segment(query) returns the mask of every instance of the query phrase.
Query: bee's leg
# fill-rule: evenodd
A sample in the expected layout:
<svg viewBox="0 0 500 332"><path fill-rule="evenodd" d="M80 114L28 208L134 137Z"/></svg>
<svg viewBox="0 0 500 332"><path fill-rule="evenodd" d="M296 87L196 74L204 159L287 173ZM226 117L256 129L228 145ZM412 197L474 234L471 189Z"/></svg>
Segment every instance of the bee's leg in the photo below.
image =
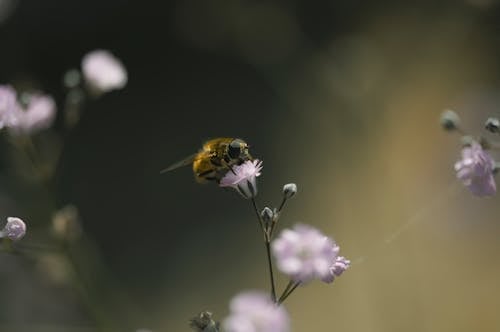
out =
<svg viewBox="0 0 500 332"><path fill-rule="evenodd" d="M230 161L228 161L226 157L220 162L223 164L224 168L228 168L234 175L236 175L235 171L233 169L232 164L231 166Z"/></svg>

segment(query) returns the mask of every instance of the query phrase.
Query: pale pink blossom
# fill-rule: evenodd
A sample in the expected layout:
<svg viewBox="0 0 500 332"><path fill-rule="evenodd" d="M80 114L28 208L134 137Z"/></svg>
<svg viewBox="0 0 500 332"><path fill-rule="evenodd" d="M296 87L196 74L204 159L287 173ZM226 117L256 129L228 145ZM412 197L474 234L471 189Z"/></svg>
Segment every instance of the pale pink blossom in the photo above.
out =
<svg viewBox="0 0 500 332"><path fill-rule="evenodd" d="M282 305L279 306L272 301L268 293L257 291L247 291L239 294L232 299L230 303L230 314L223 322L223 331L228 332L290 332L290 321L288 313Z"/></svg>
<svg viewBox="0 0 500 332"><path fill-rule="evenodd" d="M272 250L275 257L278 269L295 281L295 282L306 283L314 279L319 279L328 282L332 277L332 273L339 271L335 266L338 256L339 248L332 239L326 236L316 229L309 225L298 224L292 229L285 229L281 233L272 243Z"/></svg>
<svg viewBox="0 0 500 332"><path fill-rule="evenodd" d="M228 171L225 175L221 180L219 185L222 187L231 187L238 191L244 198L249 199L255 197L257 194L257 187L256 178L261 175L262 165L262 161L257 160L250 160L246 161L240 165L232 166L232 170Z"/></svg>
<svg viewBox="0 0 500 332"><path fill-rule="evenodd" d="M17 95L15 90L11 86L5 85L0 85L0 129L16 124L17 116L20 106L17 100Z"/></svg>
<svg viewBox="0 0 500 332"><path fill-rule="evenodd" d="M19 107L15 114L15 121L9 127L10 132L14 134L19 134L30 135L50 127L54 122L56 114L56 105L54 100L51 96L35 93L28 96L28 102L25 108Z"/></svg>
<svg viewBox="0 0 500 332"><path fill-rule="evenodd" d="M4 228L4 229L0 231L0 237L6 237L14 241L20 240L25 235L26 231L26 224L20 218L14 217L8 217L7 219L7 223Z"/></svg>
<svg viewBox="0 0 500 332"><path fill-rule="evenodd" d="M342 256L338 256L335 261L334 263L330 268L329 275L325 276L321 280L327 283L330 283L334 281L335 277L336 277L340 276L343 272L349 268L350 264L350 260L349 260Z"/></svg>
<svg viewBox="0 0 500 332"><path fill-rule="evenodd" d="M100 93L102 93L117 89L121 89L126 85L128 78L127 72L121 61L108 51L106 50L96 50L84 55L82 62L82 70L84 78L93 91Z"/></svg>
<svg viewBox="0 0 500 332"><path fill-rule="evenodd" d="M457 176L472 193L478 196L493 196L496 192L496 186L493 173L495 162L488 152L484 151L480 144L476 142L472 142L471 146L467 146L462 149L462 159L455 164L455 169L457 173Z"/></svg>

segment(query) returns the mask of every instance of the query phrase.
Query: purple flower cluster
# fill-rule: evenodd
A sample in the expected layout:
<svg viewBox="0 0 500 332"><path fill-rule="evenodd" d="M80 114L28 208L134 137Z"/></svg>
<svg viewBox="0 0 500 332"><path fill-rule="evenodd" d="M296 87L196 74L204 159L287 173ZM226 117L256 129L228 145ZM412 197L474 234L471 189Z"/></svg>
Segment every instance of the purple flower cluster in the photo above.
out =
<svg viewBox="0 0 500 332"><path fill-rule="evenodd" d="M335 276L339 276L349 267L350 261L338 255L340 248L332 239L322 234L319 230L307 225L298 224L292 229L286 229L282 231L280 235L272 244L273 252L277 262L277 268L296 282L306 283L314 279L319 279L325 282L329 283L333 282Z"/></svg>
<svg viewBox="0 0 500 332"><path fill-rule="evenodd" d="M462 149L462 159L454 164L455 169L457 173L457 176L472 193L478 196L493 196L496 192L496 186L493 173L495 162L491 156L485 151L483 149L480 144L476 142L472 142L470 146L467 146Z"/></svg>

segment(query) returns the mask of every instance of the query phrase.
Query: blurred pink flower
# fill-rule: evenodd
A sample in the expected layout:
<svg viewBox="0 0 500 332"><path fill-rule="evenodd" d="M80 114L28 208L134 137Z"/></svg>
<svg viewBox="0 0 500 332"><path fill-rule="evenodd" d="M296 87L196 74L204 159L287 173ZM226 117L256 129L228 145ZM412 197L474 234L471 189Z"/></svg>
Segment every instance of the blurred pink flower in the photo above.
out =
<svg viewBox="0 0 500 332"><path fill-rule="evenodd" d="M339 272L339 268L334 264L341 263L338 259L339 248L332 239L322 234L319 230L307 225L298 224L292 229L286 229L282 231L278 238L273 241L272 246L273 253L276 259L278 269L295 281L305 283L315 279L320 279L326 282L334 281L332 273Z"/></svg>
<svg viewBox="0 0 500 332"><path fill-rule="evenodd" d="M262 161L257 160L249 160L240 165L233 166L232 170L228 171L225 175L221 180L219 185L222 187L231 187L237 190L244 198L249 199L255 197L257 194L257 188L256 177L261 176L262 165Z"/></svg>
<svg viewBox="0 0 500 332"><path fill-rule="evenodd" d="M10 132L14 134L22 134L29 135L50 127L54 121L56 114L56 106L55 102L51 96L36 93L29 95L29 100L25 110L19 107L15 113L15 122L9 126Z"/></svg>
<svg viewBox="0 0 500 332"><path fill-rule="evenodd" d="M0 129L10 126L16 123L17 117L16 115L20 107L17 101L17 95L15 90L11 86L5 85L0 85Z"/></svg>
<svg viewBox="0 0 500 332"><path fill-rule="evenodd" d="M84 78L90 87L95 91L101 93L123 88L126 84L128 79L126 70L120 60L118 59L107 50L96 50L84 55L82 62L82 70Z"/></svg>
<svg viewBox="0 0 500 332"><path fill-rule="evenodd" d="M496 194L496 186L493 173L495 162L491 156L485 151L483 149L479 143L474 142L469 146L467 146L462 149L462 158L460 161L456 162L454 167L457 173L457 178L461 180L469 189L473 194L479 196L490 196Z"/></svg>
<svg viewBox="0 0 500 332"><path fill-rule="evenodd" d="M287 312L283 306L279 306L272 301L269 294L258 291L247 291L239 294L232 299L230 303L230 314L222 323L225 332L286 332L290 331L290 320Z"/></svg>

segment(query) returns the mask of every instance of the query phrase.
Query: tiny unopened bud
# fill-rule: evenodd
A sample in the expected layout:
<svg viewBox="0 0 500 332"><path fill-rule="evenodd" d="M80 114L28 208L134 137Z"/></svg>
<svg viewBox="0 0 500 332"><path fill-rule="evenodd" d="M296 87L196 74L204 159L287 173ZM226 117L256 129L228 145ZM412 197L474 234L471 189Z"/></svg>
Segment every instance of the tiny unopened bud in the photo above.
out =
<svg viewBox="0 0 500 332"><path fill-rule="evenodd" d="M264 222L264 223L268 224L268 223L272 222L274 215L273 211L268 207L266 207L262 210L261 215L261 217Z"/></svg>
<svg viewBox="0 0 500 332"><path fill-rule="evenodd" d="M294 183L288 183L290 184L285 184L283 188L283 193L284 195L287 199L293 197L297 192L297 185Z"/></svg>
<svg viewBox="0 0 500 332"><path fill-rule="evenodd" d="M195 317L190 320L190 326L194 331L199 332L219 332L219 323L214 321L212 318L212 313L207 311L204 311L200 313Z"/></svg>
<svg viewBox="0 0 500 332"><path fill-rule="evenodd" d="M485 123L485 129L493 133L499 133L500 129L500 120L496 118L491 117L487 119Z"/></svg>
<svg viewBox="0 0 500 332"><path fill-rule="evenodd" d="M7 223L4 228L0 233L0 234L4 235L1 237L6 237L14 241L15 241L19 240L25 236L26 232L26 224L20 218L14 217L8 217L7 219Z"/></svg>
<svg viewBox="0 0 500 332"><path fill-rule="evenodd" d="M440 122L443 129L451 131L456 129L458 128L460 123L460 119L459 117L454 111L450 110L445 110L441 115Z"/></svg>

